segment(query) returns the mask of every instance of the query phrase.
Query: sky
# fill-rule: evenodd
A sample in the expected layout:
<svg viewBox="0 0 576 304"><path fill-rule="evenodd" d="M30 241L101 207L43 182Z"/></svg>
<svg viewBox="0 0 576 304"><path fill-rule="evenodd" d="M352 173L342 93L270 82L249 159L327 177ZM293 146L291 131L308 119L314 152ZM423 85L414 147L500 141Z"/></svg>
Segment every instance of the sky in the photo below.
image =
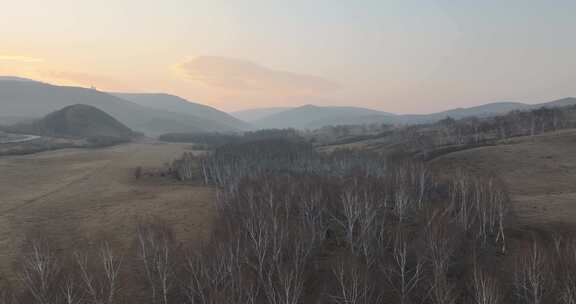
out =
<svg viewBox="0 0 576 304"><path fill-rule="evenodd" d="M297 106L306 104L363 106L397 113L426 113L499 101L540 102L576 95L576 0L493 0L477 1L431 0L168 0L161 1L117 0L82 1L76 0L0 0L0 74L27 77L56 84L92 87L105 91L166 92L227 111L274 106Z"/></svg>

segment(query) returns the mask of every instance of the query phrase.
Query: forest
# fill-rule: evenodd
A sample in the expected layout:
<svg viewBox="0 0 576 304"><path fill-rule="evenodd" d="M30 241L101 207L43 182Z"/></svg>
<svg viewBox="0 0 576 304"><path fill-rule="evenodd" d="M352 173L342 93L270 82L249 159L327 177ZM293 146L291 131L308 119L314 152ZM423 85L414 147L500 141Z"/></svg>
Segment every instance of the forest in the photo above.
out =
<svg viewBox="0 0 576 304"><path fill-rule="evenodd" d="M448 117L437 122L411 125L353 125L331 126L302 133L302 135L319 147L324 147L353 145L357 143L368 143L363 149L383 152L389 157L405 159L409 158L427 161L446 153L483 146L500 144L517 137L526 136L534 136L545 133L574 128L576 124L576 106L566 106L564 107L545 107L528 110L516 110L502 115L483 117L470 117L459 119Z"/></svg>
<svg viewBox="0 0 576 304"><path fill-rule="evenodd" d="M377 0L179 0L150 1L122 0L0 0L0 304L576 304L576 0L537 1Z"/></svg>
<svg viewBox="0 0 576 304"><path fill-rule="evenodd" d="M226 143L217 135L203 137L213 148L209 153L199 154L188 152L171 164L169 176L184 182L200 183L217 188L216 213L210 236L200 244L185 243L175 237L171 226L160 219L142 219L136 228L131 253L123 256L114 251L111 240L93 241L75 246L75 252L62 252L48 237L41 234L30 235L17 266L19 280L3 284L2 303L74 304L151 303L261 303L284 304L311 303L357 304L378 303L477 303L482 304L515 303L521 304L576 303L576 235L561 227L537 228L518 225L505 184L496 176L467 171L463 168L449 169L433 167L421 159L407 156L401 160L370 151L338 150L328 153L320 153L313 143L291 130L272 130L233 137ZM444 133L433 132L435 142L479 143L491 138L536 134L572 125L565 112L540 110L529 113L516 112L484 121L469 119L458 121L448 119L437 124L446 128Z"/></svg>
<svg viewBox="0 0 576 304"><path fill-rule="evenodd" d="M61 252L54 249L48 238L30 238L19 265L22 284L3 289L5 303L315 303L573 303L576 298L576 283L573 270L576 265L576 237L558 230L549 231L523 230L516 226L506 190L496 176L477 176L463 170L441 172L419 161L392 163L374 153L343 151L331 154L318 154L311 144L283 139L269 139L255 142L225 145L204 156L185 155L174 164L193 173L189 177L218 188L217 212L211 237L201 245L183 244L175 239L170 227L159 220L142 221L136 230L132 256L116 255L106 240L95 246L78 246L78 252Z"/></svg>
<svg viewBox="0 0 576 304"><path fill-rule="evenodd" d="M312 130L277 129L253 131L240 134L210 133L171 133L160 136L160 140L168 142L194 143L196 147L212 149L229 144L237 144L269 139L285 138L290 140L310 142L316 147L328 147L367 142L371 143L366 150L385 150L386 156L391 157L418 159L426 161L449 152L482 146L497 144L516 137L537 135L576 127L576 106L566 106L562 107L544 107L526 110L517 110L501 115L482 117L470 117L459 119L448 117L436 122L404 125L378 124L356 125L341 125L327 126ZM381 148L386 145L386 149Z"/></svg>

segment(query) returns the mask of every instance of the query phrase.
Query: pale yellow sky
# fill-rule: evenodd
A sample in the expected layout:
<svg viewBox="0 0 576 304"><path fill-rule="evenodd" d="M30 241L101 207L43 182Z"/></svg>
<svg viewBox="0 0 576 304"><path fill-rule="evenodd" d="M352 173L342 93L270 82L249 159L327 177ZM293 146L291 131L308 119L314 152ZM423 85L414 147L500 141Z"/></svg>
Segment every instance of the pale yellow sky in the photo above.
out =
<svg viewBox="0 0 576 304"><path fill-rule="evenodd" d="M56 84L94 86L101 90L171 93L228 111L263 106L293 106L305 104L365 106L398 113L422 113L503 100L534 102L575 95L576 63L574 34L576 5L574 1L491 1L458 3L447 0L384 1L378 0L302 0L284 1L262 0L180 0L154 1L118 0L83 1L61 0L0 0L0 75L24 76Z"/></svg>

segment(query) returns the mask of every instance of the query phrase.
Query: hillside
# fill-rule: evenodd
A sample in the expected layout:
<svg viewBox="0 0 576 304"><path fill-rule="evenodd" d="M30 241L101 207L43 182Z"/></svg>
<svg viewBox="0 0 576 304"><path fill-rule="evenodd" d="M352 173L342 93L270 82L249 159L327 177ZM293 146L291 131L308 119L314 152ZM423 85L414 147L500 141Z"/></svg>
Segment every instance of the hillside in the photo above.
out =
<svg viewBox="0 0 576 304"><path fill-rule="evenodd" d="M485 117L508 113L509 112L515 110L523 110L531 108L531 105L517 102L497 102L466 108L458 108L429 114L417 115L402 115L400 120L404 123L429 123L438 121L448 117L459 119L473 116L480 117Z"/></svg>
<svg viewBox="0 0 576 304"><path fill-rule="evenodd" d="M462 166L480 173L493 173L501 177L510 191L512 200L523 224L576 224L576 206L573 202L576 198L576 187L572 179L576 174L576 129L571 129L558 132L548 133L533 137L518 138L499 145L483 147L451 153L438 158L433 161L434 166L445 168L456 168Z"/></svg>
<svg viewBox="0 0 576 304"><path fill-rule="evenodd" d="M183 114L188 114L217 122L223 125L229 126L230 129L249 129L251 125L229 114L208 106L192 102L177 96L161 93L110 93L115 96L135 103L146 107Z"/></svg>
<svg viewBox="0 0 576 304"><path fill-rule="evenodd" d="M131 143L102 149L69 149L22 156L0 157L0 241L3 245L0 249L0 270L3 280L14 274L13 261L20 256L26 232L41 231L59 244L62 249L81 250L83 238L89 236L114 237L110 240L119 254L131 254L133 230L138 220L152 215L163 219L175 226L177 236L185 240L198 240L208 234L213 212L215 191L208 187L186 185L138 182L132 176L132 170L137 166L156 168L186 152L189 145Z"/></svg>
<svg viewBox="0 0 576 304"><path fill-rule="evenodd" d="M259 108L249 109L232 112L230 114L235 117L239 119L247 122L251 122L259 120L264 118L268 116L292 109L291 107L271 107L267 108Z"/></svg>
<svg viewBox="0 0 576 304"><path fill-rule="evenodd" d="M65 107L76 104L84 104L94 106L111 115L134 130L144 132L150 135L159 135L164 133L175 132L231 131L237 129L226 124L208 118L182 113L178 113L146 107L97 90L77 87L58 86L30 81L23 81L5 80L0 82L0 121L5 120L1 117L8 117L12 124L17 116L25 119L38 118Z"/></svg>
<svg viewBox="0 0 576 304"><path fill-rule="evenodd" d="M565 106L576 105L576 98L572 97L566 97L568 98L564 98L549 102L532 105L531 106L532 108L545 107L561 107Z"/></svg>
<svg viewBox="0 0 576 304"><path fill-rule="evenodd" d="M1 127L0 136L0 156L13 155L23 155L68 148L89 148L113 146L119 144L129 142L141 135L135 132L108 114L95 107L88 105L76 104L53 112L40 119L29 122L22 122L14 125Z"/></svg>
<svg viewBox="0 0 576 304"><path fill-rule="evenodd" d="M24 131L24 133L28 133L47 136L64 137L68 136L85 138L102 136L103 137L128 138L134 136L134 132L113 117L102 111L92 106L79 104L66 107L62 109L49 114L43 118L32 123L19 125L16 128Z"/></svg>
<svg viewBox="0 0 576 304"><path fill-rule="evenodd" d="M397 115L370 109L350 107L331 107L305 106L278 112L278 111L254 121L257 126L266 127L320 128L324 126L345 125L376 124L403 124L432 123L450 117L457 119L473 116L484 117L504 114L513 110L519 110L548 105L552 106L555 102L532 105L514 102L499 102L466 108L458 108L440 112L428 114L413 114ZM567 106L571 102L569 99L564 102Z"/></svg>
<svg viewBox="0 0 576 304"><path fill-rule="evenodd" d="M404 115L400 116L401 121L405 123L429 123L441 120L447 117L458 119L475 116L480 118L505 114L511 111L520 110L529 110L544 107L562 107L576 104L576 98L569 97L553 101L533 104L522 103L518 102L502 102L492 103L466 108L459 108L430 114L420 115Z"/></svg>
<svg viewBox="0 0 576 304"><path fill-rule="evenodd" d="M28 78L27 78L12 76L0 76L0 81L14 81L31 82L39 82Z"/></svg>
<svg viewBox="0 0 576 304"><path fill-rule="evenodd" d="M248 113L258 113L262 117L252 122L257 126L263 128L284 128L289 127L302 129L311 128L319 128L325 126L375 124L410 124L433 123L448 117L459 119L475 116L481 118L505 114L515 110L529 110L544 107L558 107L576 105L576 98L565 98L543 103L531 104L516 102L495 102L467 108L459 108L428 114L411 114L397 115L370 109L351 107L323 107L310 105L281 111L282 110L270 111L270 115L265 108L259 113L257 109L249 110Z"/></svg>
<svg viewBox="0 0 576 304"><path fill-rule="evenodd" d="M271 115L253 122L254 125L261 128L300 128L298 129L315 128L330 124L342 124L343 120L351 121L357 118L373 115L393 117L393 114L370 109L355 107L330 107L322 106L307 105L295 108Z"/></svg>
<svg viewBox="0 0 576 304"><path fill-rule="evenodd" d="M576 106L571 105L574 99L564 99L549 103L529 106L527 110L510 112L504 115L476 119L444 120L433 124L399 127L392 127L373 136L360 136L342 137L332 145L321 146L320 150L329 152L341 149L369 150L393 157L414 157L425 162L431 162L433 166L448 175L452 175L464 168L479 176L496 176L502 179L510 194L521 225L576 225L576 206L573 202L576 197L576 190L572 178L576 173ZM562 107L552 106L569 105Z"/></svg>

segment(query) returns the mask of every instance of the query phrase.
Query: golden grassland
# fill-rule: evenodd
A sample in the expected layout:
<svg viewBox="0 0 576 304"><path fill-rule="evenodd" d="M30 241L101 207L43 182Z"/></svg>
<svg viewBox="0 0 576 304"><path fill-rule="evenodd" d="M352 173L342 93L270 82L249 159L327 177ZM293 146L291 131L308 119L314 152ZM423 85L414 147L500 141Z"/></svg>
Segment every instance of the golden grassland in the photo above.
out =
<svg viewBox="0 0 576 304"><path fill-rule="evenodd" d="M503 142L498 145L477 148L456 152L442 156L432 161L432 165L444 168L455 168L461 166L480 172L495 174L500 177L509 189L515 212L521 224L532 225L539 225L556 224L571 225L576 224L576 130L567 130L531 137L521 137Z"/></svg>
<svg viewBox="0 0 576 304"><path fill-rule="evenodd" d="M131 247L138 218L156 217L164 220L173 226L178 240L194 245L209 234L211 220L214 213L215 189L208 187L152 178L136 180L133 174L135 167L157 168L178 157L185 151L189 151L190 146L185 144L147 143L133 143L100 149L67 149L22 156L10 156L0 157L0 271L6 274L11 272L12 263L19 254L27 233L41 232L56 239L61 249L73 249L84 240L112 239L119 250L124 251ZM520 137L495 145L454 152L434 159L431 165L440 167L447 172L457 167L463 166L475 171L497 174L509 188L515 212L520 223L533 226L544 224L576 224L576 130L566 130L533 137Z"/></svg>
<svg viewBox="0 0 576 304"><path fill-rule="evenodd" d="M84 239L96 240L105 238L114 240L120 250L126 250L131 246L137 221L141 218L156 217L174 226L177 239L193 244L201 239L210 229L215 191L209 187L181 184L164 180L136 180L133 175L134 168L141 166L145 168L157 168L179 156L188 149L188 145L151 143L131 143L103 149L68 149L23 156L0 157L0 271L10 273L11 263L19 253L27 233L41 233L55 239L62 249L74 248Z"/></svg>

